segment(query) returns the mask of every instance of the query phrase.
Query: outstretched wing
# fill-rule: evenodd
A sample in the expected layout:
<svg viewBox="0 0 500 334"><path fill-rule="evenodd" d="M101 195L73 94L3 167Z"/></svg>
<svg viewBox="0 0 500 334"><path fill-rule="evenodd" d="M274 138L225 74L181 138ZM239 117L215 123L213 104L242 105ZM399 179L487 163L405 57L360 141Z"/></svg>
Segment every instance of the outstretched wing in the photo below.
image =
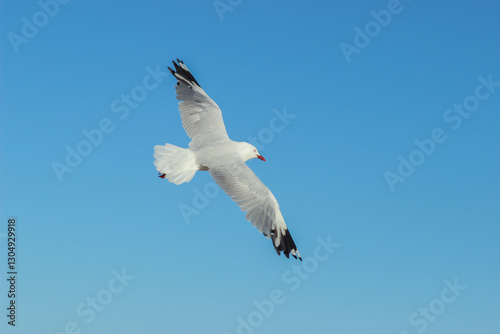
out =
<svg viewBox="0 0 500 334"><path fill-rule="evenodd" d="M279 208L279 204L274 196L271 192L245 163L236 156L231 156L229 154L222 164L209 165L209 172L219 186L240 206L241 210L247 212L245 217L261 232L268 238L271 238L275 249L279 256L282 250L287 258L291 254L296 258L302 260L295 244L289 232Z"/></svg>
<svg viewBox="0 0 500 334"><path fill-rule="evenodd" d="M183 126L187 134L192 140L190 146L205 146L206 144L229 139L224 124L221 111L217 104L211 99L201 87L186 66L181 60L177 59L178 64L173 61L174 69L168 68L177 79L176 91L179 102L179 108Z"/></svg>

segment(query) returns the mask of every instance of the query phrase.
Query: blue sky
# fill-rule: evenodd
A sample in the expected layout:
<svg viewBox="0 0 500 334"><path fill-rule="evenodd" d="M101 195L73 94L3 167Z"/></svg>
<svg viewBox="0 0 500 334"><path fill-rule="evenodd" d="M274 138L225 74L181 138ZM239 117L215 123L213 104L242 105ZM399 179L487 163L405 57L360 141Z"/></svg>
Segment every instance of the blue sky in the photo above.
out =
<svg viewBox="0 0 500 334"><path fill-rule="evenodd" d="M500 143L500 45L498 41L500 3L493 1L360 1L354 2L258 1L43 1L1 2L1 117L0 121L1 197L0 266L7 277L7 220L14 216L17 222L16 329L7 324L8 286L3 279L1 333L497 333L500 326L499 289ZM240 141L255 137L267 162L252 160L247 163L275 194L304 262L275 255L271 242L254 229L230 198L215 187L208 173L199 172L190 183L176 186L158 178L153 162L153 146L167 142L186 147L189 141L181 125L174 88L175 80L165 71L175 57L184 60L204 89L221 107L230 138Z"/></svg>

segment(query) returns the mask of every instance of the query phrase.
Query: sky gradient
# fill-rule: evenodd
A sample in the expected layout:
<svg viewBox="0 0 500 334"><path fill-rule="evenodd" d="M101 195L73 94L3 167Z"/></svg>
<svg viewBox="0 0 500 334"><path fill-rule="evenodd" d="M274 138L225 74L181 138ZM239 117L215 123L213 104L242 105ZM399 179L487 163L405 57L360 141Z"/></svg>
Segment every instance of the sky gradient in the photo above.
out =
<svg viewBox="0 0 500 334"><path fill-rule="evenodd" d="M7 221L16 218L17 286L16 329L7 324L7 280L1 280L1 333L340 333L344 334L369 333L497 333L500 326L500 242L500 154L500 45L498 41L500 5L499 1L358 1L354 2L259 1L67 1L0 1L1 34L0 165L1 198L0 266L7 277ZM184 61L209 96L220 106L230 139L253 142L267 161L253 160L247 163L273 192L304 262L276 255L271 243L246 221L238 206L217 187L207 172L198 172L190 183L177 186L159 178L153 162L153 146L168 143L184 147L190 142L181 125L174 88L175 80L166 69L176 57Z"/></svg>

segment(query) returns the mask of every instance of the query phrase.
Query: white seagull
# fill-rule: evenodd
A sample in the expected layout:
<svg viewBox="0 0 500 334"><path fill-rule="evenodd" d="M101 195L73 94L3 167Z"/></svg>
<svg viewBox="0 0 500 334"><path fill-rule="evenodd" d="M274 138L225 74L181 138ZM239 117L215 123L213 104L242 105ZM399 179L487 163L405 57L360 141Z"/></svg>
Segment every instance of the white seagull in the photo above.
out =
<svg viewBox="0 0 500 334"><path fill-rule="evenodd" d="M257 158L266 161L259 153L255 147L249 143L232 141L227 134L220 109L216 103L206 94L183 62L178 59L176 64L173 60L174 69L168 68L177 80L176 91L183 126L191 141L186 149L169 144L155 146L154 163L162 178L167 178L170 183L179 184L190 181L198 170L209 172L217 184L238 204L242 211L247 212L245 217L265 236L272 239L273 245L279 256L282 250L286 257L292 256L301 260L300 254L289 232L279 208L279 204L271 192L245 163L249 159Z"/></svg>

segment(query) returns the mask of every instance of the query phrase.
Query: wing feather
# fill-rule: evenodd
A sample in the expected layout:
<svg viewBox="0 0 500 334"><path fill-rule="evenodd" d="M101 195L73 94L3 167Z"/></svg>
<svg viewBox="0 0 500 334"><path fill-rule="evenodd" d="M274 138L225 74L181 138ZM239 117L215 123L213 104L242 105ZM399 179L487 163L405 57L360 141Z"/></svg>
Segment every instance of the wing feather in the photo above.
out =
<svg viewBox="0 0 500 334"><path fill-rule="evenodd" d="M240 206L241 210L247 212L245 217L261 232L268 238L272 239L274 247L279 255L282 250L287 258L291 254L296 258L301 258L296 246L289 232L279 208L279 204L274 196L271 192L245 163L235 156L228 161L225 158L225 165L219 164L209 165L209 172L217 184Z"/></svg>
<svg viewBox="0 0 500 334"><path fill-rule="evenodd" d="M229 140L223 120L221 111L217 104L211 99L201 87L183 62L177 59L178 63L173 62L175 70L168 68L177 79L176 91L179 102L179 108L183 126L187 134L192 140L190 146L201 147L219 141Z"/></svg>

